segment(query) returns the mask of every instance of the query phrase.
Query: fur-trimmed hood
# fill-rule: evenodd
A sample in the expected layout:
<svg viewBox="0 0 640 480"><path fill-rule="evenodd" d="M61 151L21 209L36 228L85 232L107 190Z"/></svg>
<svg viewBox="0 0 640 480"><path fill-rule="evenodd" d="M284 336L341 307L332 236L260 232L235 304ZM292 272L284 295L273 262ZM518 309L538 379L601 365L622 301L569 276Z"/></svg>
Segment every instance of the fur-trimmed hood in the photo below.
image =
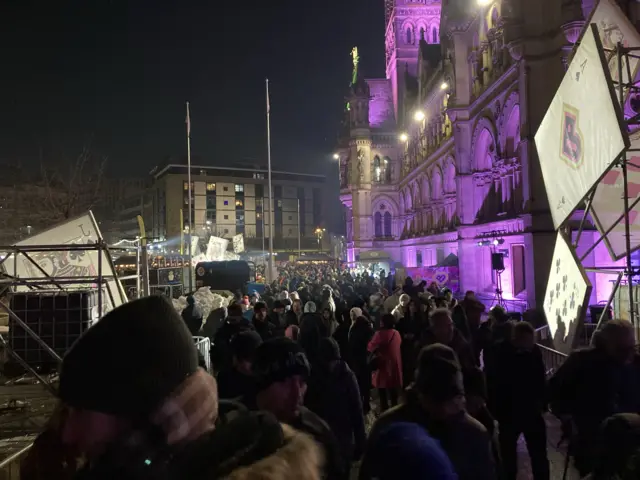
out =
<svg viewBox="0 0 640 480"><path fill-rule="evenodd" d="M300 479L311 480L320 480L323 463L323 456L321 450L312 438L306 434L298 431L287 425L282 424L286 444L271 455L248 466L235 469L225 480L296 480Z"/></svg>

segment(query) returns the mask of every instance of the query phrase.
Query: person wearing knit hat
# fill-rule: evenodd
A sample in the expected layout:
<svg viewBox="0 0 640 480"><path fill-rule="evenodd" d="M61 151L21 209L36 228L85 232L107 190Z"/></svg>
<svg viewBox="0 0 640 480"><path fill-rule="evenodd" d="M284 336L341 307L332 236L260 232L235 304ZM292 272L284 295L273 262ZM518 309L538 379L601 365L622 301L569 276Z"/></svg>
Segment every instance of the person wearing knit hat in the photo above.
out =
<svg viewBox="0 0 640 480"><path fill-rule="evenodd" d="M440 445L438 441L431 437L425 429L416 423L399 422L392 424L383 430L378 437L371 456L375 459L372 467L375 477L379 480L393 480L397 479L410 480L457 480L458 476L449 458Z"/></svg>
<svg viewBox="0 0 640 480"><path fill-rule="evenodd" d="M62 431L63 442L76 446L92 458L100 455L131 429L150 429L163 431L165 444L182 443L212 429L217 412L217 391L215 379L198 367L197 353L192 336L180 316L164 297L153 296L132 301L109 312L74 343L63 359L60 376L59 397L71 409Z"/></svg>
<svg viewBox="0 0 640 480"><path fill-rule="evenodd" d="M255 352L263 340L259 334L255 331L246 331L238 334L231 339L230 346L232 354L232 365L219 372L217 376L219 396L222 399L231 399L240 397L252 391L255 382L252 373L252 364Z"/></svg>
<svg viewBox="0 0 640 480"><path fill-rule="evenodd" d="M307 388L307 380L311 371L310 365L301 347L290 339L283 337L264 341L256 350L252 367L256 383L254 393L243 397L242 402L251 410L265 411L275 415L278 420L314 437L316 441L324 447L325 456L327 460L326 471L328 478L341 478L345 470L345 461L342 457L337 441L326 423L317 415L302 405Z"/></svg>

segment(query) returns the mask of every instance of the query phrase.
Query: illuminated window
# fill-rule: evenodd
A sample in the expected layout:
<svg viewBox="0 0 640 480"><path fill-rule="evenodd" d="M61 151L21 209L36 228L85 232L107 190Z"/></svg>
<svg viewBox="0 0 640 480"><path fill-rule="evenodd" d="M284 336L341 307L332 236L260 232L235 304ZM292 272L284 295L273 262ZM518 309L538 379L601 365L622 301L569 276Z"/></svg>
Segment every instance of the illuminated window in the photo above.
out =
<svg viewBox="0 0 640 480"><path fill-rule="evenodd" d="M216 190L216 184L214 183L207 183L206 188L206 190L211 192Z"/></svg>
<svg viewBox="0 0 640 480"><path fill-rule="evenodd" d="M259 213L257 213L256 216L257 219L260 219L261 218L261 214Z"/></svg>
<svg viewBox="0 0 640 480"><path fill-rule="evenodd" d="M235 192L244 192L244 185L240 184L235 184Z"/></svg>
<svg viewBox="0 0 640 480"><path fill-rule="evenodd" d="M277 207L281 208L282 206L282 200L278 200L277 203Z"/></svg>
<svg viewBox="0 0 640 480"><path fill-rule="evenodd" d="M227 206L229 205L228 200L224 200L224 205Z"/></svg>
<svg viewBox="0 0 640 480"><path fill-rule="evenodd" d="M184 191L189 191L188 182L184 181L186 182L183 182L183 187ZM191 185L191 189L193 193L194 190L194 183L192 182Z"/></svg>
<svg viewBox="0 0 640 480"><path fill-rule="evenodd" d="M235 201L235 206L237 207L241 207L239 208L243 207L243 201L238 199L238 200Z"/></svg>

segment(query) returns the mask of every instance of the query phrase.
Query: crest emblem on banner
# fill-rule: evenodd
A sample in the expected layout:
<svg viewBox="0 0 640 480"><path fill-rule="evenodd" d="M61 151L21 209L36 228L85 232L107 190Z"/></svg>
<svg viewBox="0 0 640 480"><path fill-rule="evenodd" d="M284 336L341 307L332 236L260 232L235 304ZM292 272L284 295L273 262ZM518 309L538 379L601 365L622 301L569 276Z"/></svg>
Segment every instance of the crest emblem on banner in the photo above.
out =
<svg viewBox="0 0 640 480"><path fill-rule="evenodd" d="M560 155L563 161L577 170L581 165L583 160L583 140L579 125L579 114L578 110L564 103L562 115L562 142Z"/></svg>

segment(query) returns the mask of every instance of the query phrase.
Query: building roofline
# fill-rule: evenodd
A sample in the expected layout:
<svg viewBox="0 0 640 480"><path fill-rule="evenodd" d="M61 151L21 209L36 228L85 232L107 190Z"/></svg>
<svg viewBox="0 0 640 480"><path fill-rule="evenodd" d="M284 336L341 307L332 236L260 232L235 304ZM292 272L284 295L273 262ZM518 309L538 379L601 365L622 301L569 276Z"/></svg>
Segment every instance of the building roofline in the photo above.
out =
<svg viewBox="0 0 640 480"><path fill-rule="evenodd" d="M240 167L236 168L232 167L219 167L195 165L191 165L192 170L194 168L210 170L215 169L215 170L238 171L243 171L261 173L268 173L268 169L262 169L244 168ZM296 175L314 178L320 178L325 179L326 175L279 171L275 170L271 170L271 173L275 173L289 175ZM155 179L157 179L171 168L176 167L184 168L186 170L189 166L182 164L168 164L160 170L158 172L152 173Z"/></svg>

